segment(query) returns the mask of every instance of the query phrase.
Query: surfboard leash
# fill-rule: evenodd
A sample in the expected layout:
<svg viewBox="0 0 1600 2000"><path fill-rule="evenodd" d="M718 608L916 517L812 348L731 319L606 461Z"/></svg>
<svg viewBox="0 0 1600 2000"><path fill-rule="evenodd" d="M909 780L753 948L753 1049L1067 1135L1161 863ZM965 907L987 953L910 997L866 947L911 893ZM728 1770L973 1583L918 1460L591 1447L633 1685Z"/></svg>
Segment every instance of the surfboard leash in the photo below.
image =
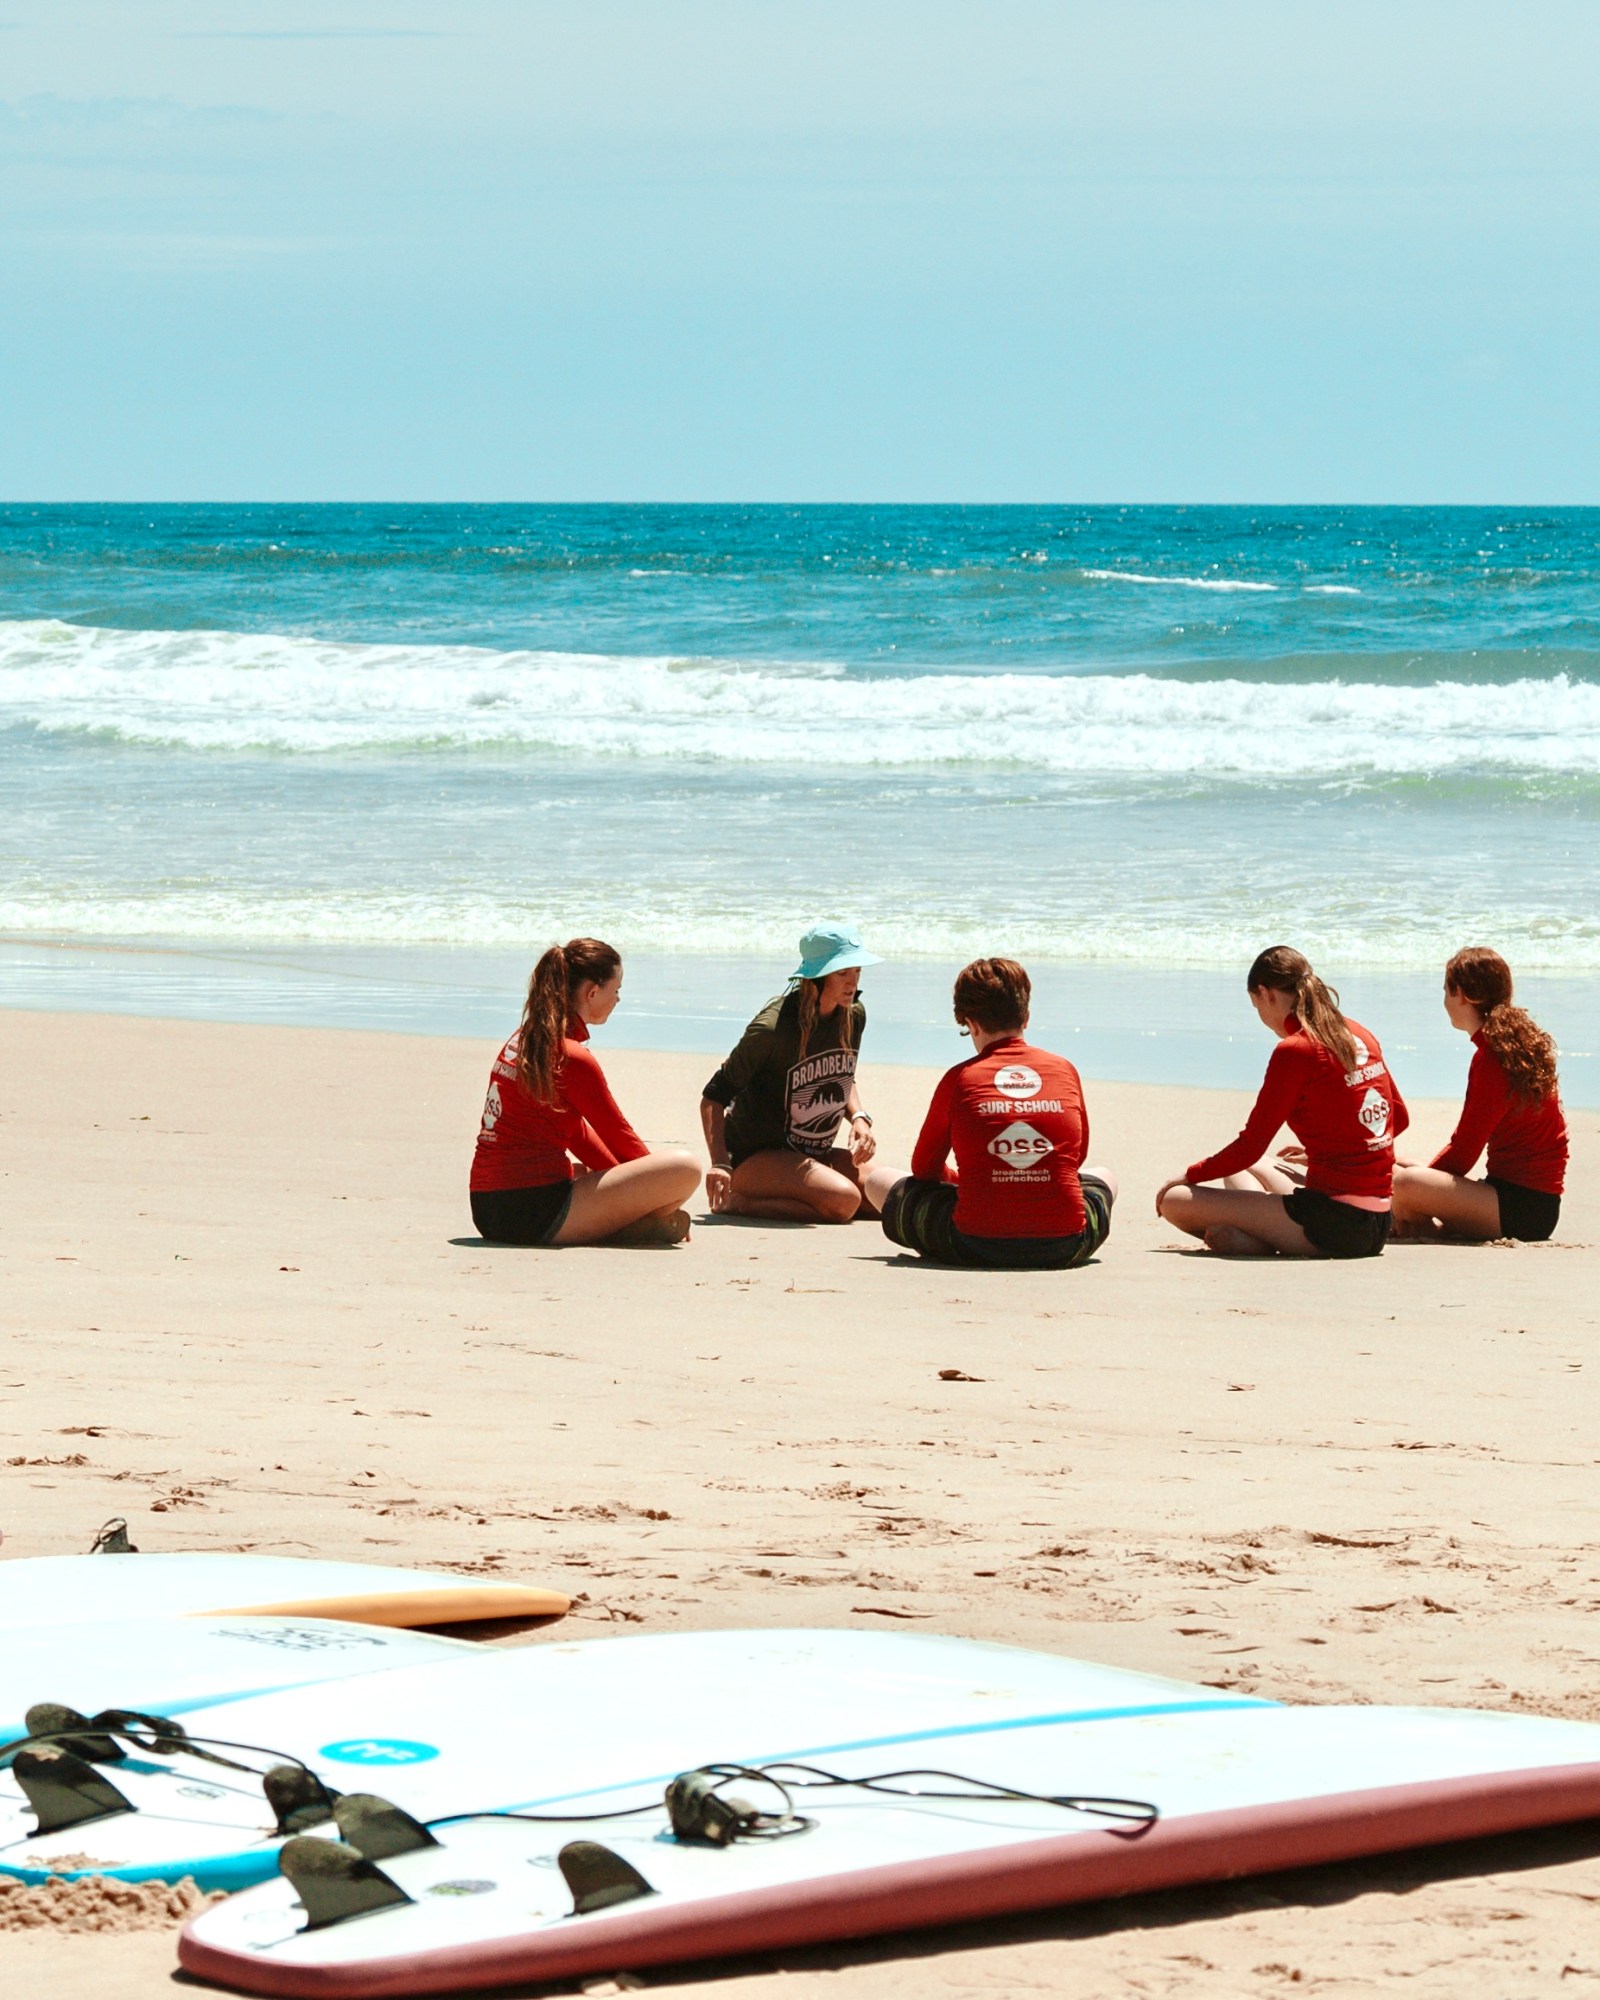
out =
<svg viewBox="0 0 1600 2000"><path fill-rule="evenodd" d="M666 1788L664 1799L591 1813L465 1812L428 1820L428 1829L475 1819L495 1818L534 1824L598 1823L640 1816L666 1808L674 1838L687 1843L726 1846L740 1840L783 1838L810 1830L817 1823L796 1810L794 1795L798 1791L854 1789L910 1801L1032 1803L1118 1821L1138 1832L1160 1820L1161 1808L1150 1801L1108 1796L1036 1793L966 1773L921 1767L853 1776L787 1760L760 1765L708 1764L677 1775ZM741 1780L771 1787L783 1801L780 1811L765 1811L724 1789ZM956 1790L912 1787L901 1781L930 1778Z"/></svg>

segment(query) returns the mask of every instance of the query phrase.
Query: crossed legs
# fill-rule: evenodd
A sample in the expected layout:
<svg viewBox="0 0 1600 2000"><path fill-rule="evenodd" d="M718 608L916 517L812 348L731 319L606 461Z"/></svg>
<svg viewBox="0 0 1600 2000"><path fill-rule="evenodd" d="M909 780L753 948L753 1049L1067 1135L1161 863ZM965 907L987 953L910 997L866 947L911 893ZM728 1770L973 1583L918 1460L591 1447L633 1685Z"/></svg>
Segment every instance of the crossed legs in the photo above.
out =
<svg viewBox="0 0 1600 2000"><path fill-rule="evenodd" d="M1422 1239L1445 1236L1489 1241L1503 1234L1499 1192L1486 1181L1476 1181L1432 1168L1411 1166L1396 1168L1393 1184L1393 1205L1397 1235Z"/></svg>
<svg viewBox="0 0 1600 2000"><path fill-rule="evenodd" d="M1261 1164L1244 1174L1229 1177L1221 1186L1177 1184L1165 1190L1158 1205L1161 1216L1177 1228L1204 1241L1215 1254L1235 1257L1277 1255L1305 1258L1322 1255L1286 1210L1283 1199L1297 1184L1291 1175L1274 1165Z"/></svg>
<svg viewBox="0 0 1600 2000"><path fill-rule="evenodd" d="M694 1159L682 1151L663 1151L574 1178L570 1206L553 1242L562 1246L607 1242L668 1243L682 1241L688 1234L688 1218L681 1207L700 1183L700 1170Z"/></svg>
<svg viewBox="0 0 1600 2000"><path fill-rule="evenodd" d="M747 1157L734 1169L726 1213L770 1220L846 1223L860 1216L871 1219L879 1212L848 1149L834 1148L821 1160L787 1148L763 1150Z"/></svg>

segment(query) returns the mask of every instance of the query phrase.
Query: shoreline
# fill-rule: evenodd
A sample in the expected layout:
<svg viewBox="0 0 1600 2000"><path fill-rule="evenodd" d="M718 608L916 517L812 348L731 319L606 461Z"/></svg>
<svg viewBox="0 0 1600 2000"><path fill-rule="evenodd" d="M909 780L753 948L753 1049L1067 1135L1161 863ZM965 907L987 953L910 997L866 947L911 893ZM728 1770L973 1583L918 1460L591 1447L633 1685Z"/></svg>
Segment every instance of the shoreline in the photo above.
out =
<svg viewBox="0 0 1600 2000"><path fill-rule="evenodd" d="M410 1034L499 1043L515 1026L534 952L419 946L239 945L0 934L0 1008ZM1034 960L1034 1035L1074 1061L1087 1081L1254 1091L1270 1051L1242 995L1242 969ZM626 993L601 1047L720 1057L767 998L781 989L790 962L777 957L632 954L623 940ZM1460 1097L1470 1052L1444 1021L1435 973L1381 973L1359 969L1335 979L1349 1012L1378 1035L1406 1097ZM964 1052L947 1014L952 965L926 959L874 966L866 984L871 1062L945 1069ZM1600 1107L1600 985L1586 975L1535 975L1519 980L1518 996L1555 1035L1561 1051L1562 1096L1569 1109Z"/></svg>

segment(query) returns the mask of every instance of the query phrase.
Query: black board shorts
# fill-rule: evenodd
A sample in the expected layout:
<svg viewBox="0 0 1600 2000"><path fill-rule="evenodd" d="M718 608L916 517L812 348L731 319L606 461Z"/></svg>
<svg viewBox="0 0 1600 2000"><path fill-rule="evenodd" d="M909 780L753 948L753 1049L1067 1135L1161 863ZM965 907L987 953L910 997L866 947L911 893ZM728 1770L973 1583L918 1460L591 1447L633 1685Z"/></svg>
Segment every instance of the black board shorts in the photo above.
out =
<svg viewBox="0 0 1600 2000"><path fill-rule="evenodd" d="M1392 1212L1360 1209L1314 1189L1299 1187L1283 1198L1286 1212L1298 1224L1315 1249L1326 1258L1355 1259L1380 1255L1388 1240L1392 1223Z"/></svg>
<svg viewBox="0 0 1600 2000"><path fill-rule="evenodd" d="M480 1235L487 1240L529 1246L550 1245L564 1222L571 1203L573 1182L569 1179L541 1186L517 1189L472 1191L470 1196L472 1219Z"/></svg>
<svg viewBox="0 0 1600 2000"><path fill-rule="evenodd" d="M1559 1220L1561 1197L1489 1175L1486 1183L1498 1193L1501 1235L1523 1241L1540 1242L1550 1239Z"/></svg>
<svg viewBox="0 0 1600 2000"><path fill-rule="evenodd" d="M1086 1212L1085 1228L1071 1236L1039 1238L976 1237L958 1230L953 1219L959 1191L954 1183L919 1180L908 1176L896 1182L885 1200L881 1225L891 1241L933 1262L970 1268L1015 1269L1067 1269L1084 1263L1097 1251L1109 1235L1112 1201L1109 1187L1094 1174L1082 1174L1080 1180Z"/></svg>

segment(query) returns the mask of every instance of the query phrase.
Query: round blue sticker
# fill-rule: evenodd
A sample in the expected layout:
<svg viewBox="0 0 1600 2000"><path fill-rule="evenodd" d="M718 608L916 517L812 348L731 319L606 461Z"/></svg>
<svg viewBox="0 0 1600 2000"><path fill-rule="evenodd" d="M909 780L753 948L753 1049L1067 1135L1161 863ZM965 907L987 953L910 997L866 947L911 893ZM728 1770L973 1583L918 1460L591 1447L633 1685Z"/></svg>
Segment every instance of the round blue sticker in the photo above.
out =
<svg viewBox="0 0 1600 2000"><path fill-rule="evenodd" d="M319 1754L334 1761L373 1766L391 1766L416 1764L434 1759L439 1753L437 1747L426 1743L401 1739L364 1738L339 1741L324 1745Z"/></svg>

